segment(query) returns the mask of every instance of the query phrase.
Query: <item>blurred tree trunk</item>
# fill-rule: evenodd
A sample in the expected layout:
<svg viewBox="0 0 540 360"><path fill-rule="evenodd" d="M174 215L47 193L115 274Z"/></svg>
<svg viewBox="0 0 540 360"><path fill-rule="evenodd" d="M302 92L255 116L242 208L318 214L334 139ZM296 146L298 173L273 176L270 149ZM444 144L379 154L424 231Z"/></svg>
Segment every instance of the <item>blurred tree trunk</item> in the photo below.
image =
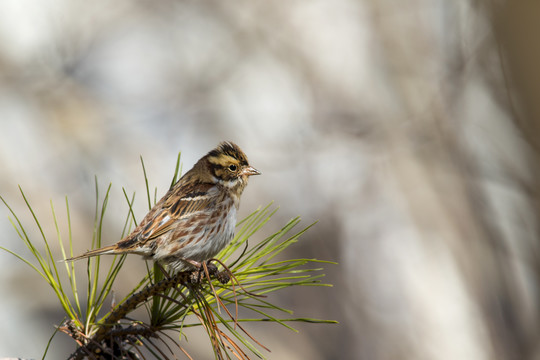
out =
<svg viewBox="0 0 540 360"><path fill-rule="evenodd" d="M537 37L540 33L540 2L532 0L514 1L491 2L491 8L488 9L497 41L499 46L507 79L508 87L507 91L512 117L522 136L531 149L529 159L532 181L522 183L522 191L526 193L536 221L537 227L535 233L536 244L538 245L540 234L538 224L540 224L540 205L537 197L540 192L540 44ZM539 320L537 311L534 318L534 329L523 329L526 337L523 349L523 359L538 358ZM536 250L529 254L529 262L536 275L532 280L536 295L536 309L540 308L537 291L540 277L540 255Z"/></svg>

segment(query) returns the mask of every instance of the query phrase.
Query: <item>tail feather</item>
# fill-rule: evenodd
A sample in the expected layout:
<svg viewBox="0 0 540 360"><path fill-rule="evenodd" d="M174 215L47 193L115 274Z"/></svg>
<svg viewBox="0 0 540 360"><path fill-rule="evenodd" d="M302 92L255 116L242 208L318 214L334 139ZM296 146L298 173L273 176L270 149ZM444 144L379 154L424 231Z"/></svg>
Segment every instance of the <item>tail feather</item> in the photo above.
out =
<svg viewBox="0 0 540 360"><path fill-rule="evenodd" d="M117 254L125 252L120 249L117 248L116 244L112 245L101 248L88 251L86 253L70 258L64 260L67 261L73 261L81 259L100 255L113 254Z"/></svg>

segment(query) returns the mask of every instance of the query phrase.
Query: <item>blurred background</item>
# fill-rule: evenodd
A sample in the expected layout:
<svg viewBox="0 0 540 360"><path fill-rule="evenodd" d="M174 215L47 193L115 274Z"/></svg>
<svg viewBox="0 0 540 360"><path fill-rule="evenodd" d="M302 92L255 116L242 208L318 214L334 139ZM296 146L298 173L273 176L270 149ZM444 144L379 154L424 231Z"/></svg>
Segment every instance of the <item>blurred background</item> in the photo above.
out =
<svg viewBox="0 0 540 360"><path fill-rule="evenodd" d="M151 184L161 197L169 186L179 150L185 170L223 139L238 143L263 175L252 179L243 197L241 217L273 200L281 208L266 232L275 230L292 217L301 215L305 225L319 221L287 255L337 261L325 268L326 280L335 287L284 291L271 300L295 311L295 315L339 320L339 325L298 325L299 334L271 324L250 327L258 339L271 348L270 359L538 359L540 251L539 245L540 45L535 39L540 32L540 4L534 1L472 1L386 0L192 1L139 1L1 0L0 9L0 193L31 229L32 222L17 188L21 185L48 233L55 236L49 201L53 201L62 228L66 229L65 196L69 197L76 253L89 249L95 206L95 175L102 193L112 183L104 244L119 241L127 209L121 188L137 193L135 212L140 220L147 208L139 156L143 155ZM0 251L0 357L41 358L49 337L63 318L52 291L26 264ZM7 208L0 209L0 245L29 256L10 223ZM141 260L130 258L117 283L119 296L140 280ZM74 349L71 340L61 333L53 342L49 359L64 358ZM196 358L209 358L207 337L191 336L187 349Z"/></svg>

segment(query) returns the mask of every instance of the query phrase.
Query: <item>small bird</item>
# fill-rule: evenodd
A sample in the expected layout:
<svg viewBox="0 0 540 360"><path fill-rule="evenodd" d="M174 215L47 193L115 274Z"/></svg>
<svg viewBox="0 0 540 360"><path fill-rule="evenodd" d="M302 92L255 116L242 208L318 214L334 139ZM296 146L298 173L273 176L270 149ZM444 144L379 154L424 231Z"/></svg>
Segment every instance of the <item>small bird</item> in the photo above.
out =
<svg viewBox="0 0 540 360"><path fill-rule="evenodd" d="M171 187L169 191L155 204L136 228L126 237L115 244L87 252L66 260L70 261L105 254L115 255L129 253L137 254L157 262L161 265L167 265L172 272L191 270L200 268L202 262L212 258L234 238L237 213L241 195L247 184L249 176L261 174L258 170L249 165L247 157L237 145L231 142L221 142L218 146L203 157Z"/></svg>

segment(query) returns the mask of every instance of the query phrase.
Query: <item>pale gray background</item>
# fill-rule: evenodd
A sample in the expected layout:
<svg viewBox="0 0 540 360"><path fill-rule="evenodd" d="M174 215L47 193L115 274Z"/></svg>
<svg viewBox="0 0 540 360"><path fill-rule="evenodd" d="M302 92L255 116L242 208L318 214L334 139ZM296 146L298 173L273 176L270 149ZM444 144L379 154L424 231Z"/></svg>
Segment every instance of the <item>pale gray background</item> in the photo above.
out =
<svg viewBox="0 0 540 360"><path fill-rule="evenodd" d="M98 176L102 192L113 182L104 243L118 241L126 211L121 187L137 192L136 213L140 220L147 210L139 154L144 157L152 184L163 195L170 181L179 150L186 169L221 140L238 142L263 175L252 180L243 197L241 216L273 200L281 209L265 234L280 227L287 219L301 214L305 225L319 221L286 256L313 257L340 262L325 269L333 288L283 292L272 300L296 311L294 315L336 319L341 325L302 325L298 334L274 325L248 326L259 340L272 349L270 359L525 359L538 357L538 172L538 60L539 7L532 2L507 3L500 1L482 7L475 1L304 0L272 1L143 1L1 0L0 13L0 193L31 227L16 185L22 185L49 234L54 235L49 203L52 198L65 230L64 196L70 197L77 253L89 248L94 208L94 175ZM28 266L0 251L0 356L40 358L50 334L62 318L52 292ZM28 255L9 222L7 209L0 209L0 245ZM122 295L140 278L142 262L132 258L120 275L116 290ZM187 347L195 358L208 358L208 339L193 334ZM64 358L74 349L65 335L57 335L49 359Z"/></svg>

